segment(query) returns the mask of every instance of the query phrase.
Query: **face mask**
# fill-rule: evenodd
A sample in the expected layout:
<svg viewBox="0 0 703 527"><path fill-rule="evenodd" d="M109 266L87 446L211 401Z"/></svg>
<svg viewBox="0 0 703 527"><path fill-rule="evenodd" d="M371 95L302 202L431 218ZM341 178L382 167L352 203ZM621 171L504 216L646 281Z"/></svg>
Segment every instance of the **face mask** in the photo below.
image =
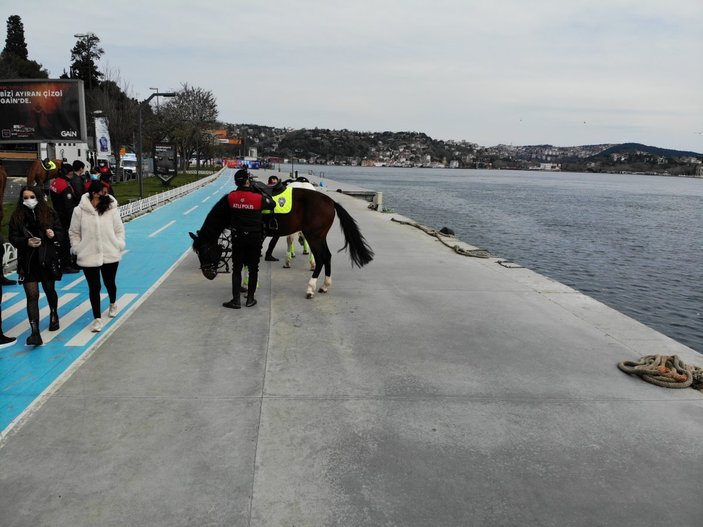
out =
<svg viewBox="0 0 703 527"><path fill-rule="evenodd" d="M37 206L38 202L39 201L35 198L29 198L23 200L23 204L27 207L32 210Z"/></svg>

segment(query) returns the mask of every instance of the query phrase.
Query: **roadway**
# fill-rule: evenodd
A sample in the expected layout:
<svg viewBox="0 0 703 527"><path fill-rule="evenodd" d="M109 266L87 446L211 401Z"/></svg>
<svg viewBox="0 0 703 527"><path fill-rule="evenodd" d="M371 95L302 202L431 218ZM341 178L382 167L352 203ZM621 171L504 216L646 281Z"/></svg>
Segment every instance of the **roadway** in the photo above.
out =
<svg viewBox="0 0 703 527"><path fill-rule="evenodd" d="M205 281L191 252L179 257L146 296L122 273L121 294L138 294L111 333L104 335L86 358L6 435L0 451L0 524L4 526L217 525L267 526L374 525L488 525L583 526L700 525L703 506L699 497L703 474L703 396L694 390L664 390L621 373L615 363L653 353L677 353L686 361L701 364L701 355L586 296L526 269L501 267L496 260L461 257L421 231L389 220L403 216L370 211L365 202L332 192L337 185L326 180L328 191L357 219L377 258L365 269L351 269L347 255L334 252L344 244L336 224L330 234L334 279L329 294L304 299L309 270L300 256L288 271L278 262L262 262L257 306L236 311L220 307L229 297L229 275ZM180 223L161 231L159 240L138 259L146 265L168 244L182 241L190 227ZM194 205L223 191L220 180L190 199ZM273 254L283 257L283 241Z"/></svg>

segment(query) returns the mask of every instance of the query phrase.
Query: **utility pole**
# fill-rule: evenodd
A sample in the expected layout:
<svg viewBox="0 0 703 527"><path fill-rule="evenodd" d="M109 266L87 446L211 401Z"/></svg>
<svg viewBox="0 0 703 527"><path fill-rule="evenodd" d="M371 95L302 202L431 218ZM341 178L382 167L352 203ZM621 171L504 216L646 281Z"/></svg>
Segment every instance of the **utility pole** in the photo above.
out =
<svg viewBox="0 0 703 527"><path fill-rule="evenodd" d="M137 165L139 185L139 195L142 200L144 196L143 181L143 167L142 144L142 112L144 105L148 104L150 100L156 96L170 97L174 97L178 94L174 92L160 93L157 91L149 96L147 99L139 103L138 122L138 140Z"/></svg>

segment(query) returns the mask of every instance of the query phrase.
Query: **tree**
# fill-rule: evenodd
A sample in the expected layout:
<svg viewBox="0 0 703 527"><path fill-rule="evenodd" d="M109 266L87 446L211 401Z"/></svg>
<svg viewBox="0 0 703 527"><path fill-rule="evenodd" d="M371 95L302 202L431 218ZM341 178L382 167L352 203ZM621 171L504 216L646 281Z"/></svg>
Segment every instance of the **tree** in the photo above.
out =
<svg viewBox="0 0 703 527"><path fill-rule="evenodd" d="M138 101L129 95L130 88L126 83L122 82L119 73L112 74L109 70L104 76L108 77L96 88L88 92L86 97L87 101L88 113L98 110L102 112L102 116L107 119L111 141L116 154L121 146L131 145L137 127Z"/></svg>
<svg viewBox="0 0 703 527"><path fill-rule="evenodd" d="M7 32L5 48L4 48L3 53L11 53L20 58L28 61L28 54L27 45L25 40L23 24L19 15L11 15L7 21Z"/></svg>
<svg viewBox="0 0 703 527"><path fill-rule="evenodd" d="M48 78L48 71L35 61L28 59L28 54L27 45L25 41L23 24L19 15L13 15L8 18L7 23L7 33L5 47L0 55L0 78L27 78L31 79L36 78Z"/></svg>
<svg viewBox="0 0 703 527"><path fill-rule="evenodd" d="M185 83L177 95L162 106L160 114L162 135L169 137L171 141L176 143L181 160L181 168L184 168L186 163L194 153L199 153L207 142L214 141L212 135L204 133L208 128L212 128L216 121L218 113L216 100L212 92L201 88L192 87Z"/></svg>
<svg viewBox="0 0 703 527"><path fill-rule="evenodd" d="M98 69L96 63L104 53L103 49L99 46L100 40L94 33L89 33L79 38L71 53L71 78L83 80L89 91L100 85L101 79L105 76Z"/></svg>

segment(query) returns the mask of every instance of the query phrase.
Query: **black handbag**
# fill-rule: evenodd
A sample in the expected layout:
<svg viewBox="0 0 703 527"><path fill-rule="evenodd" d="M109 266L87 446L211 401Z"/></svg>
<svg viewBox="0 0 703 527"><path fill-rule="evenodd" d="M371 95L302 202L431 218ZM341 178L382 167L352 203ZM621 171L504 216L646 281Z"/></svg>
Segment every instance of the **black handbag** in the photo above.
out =
<svg viewBox="0 0 703 527"><path fill-rule="evenodd" d="M56 281L61 280L63 275L61 258L60 257L60 244L55 241L48 240L43 242L41 246L38 248L40 265L43 269L45 269L50 278Z"/></svg>

